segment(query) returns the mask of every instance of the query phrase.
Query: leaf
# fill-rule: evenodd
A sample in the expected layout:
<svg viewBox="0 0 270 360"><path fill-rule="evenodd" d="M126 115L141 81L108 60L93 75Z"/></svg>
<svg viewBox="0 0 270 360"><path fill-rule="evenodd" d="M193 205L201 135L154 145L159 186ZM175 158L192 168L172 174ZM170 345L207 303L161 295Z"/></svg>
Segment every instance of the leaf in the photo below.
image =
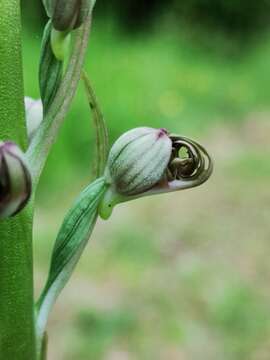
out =
<svg viewBox="0 0 270 360"><path fill-rule="evenodd" d="M95 152L96 152L94 171L95 171L95 178L103 175L107 161L108 153L109 151L108 132L106 123L99 105L93 89L91 85L90 80L85 71L82 71L82 79L84 83L86 93L90 108L92 112L94 125L96 133L96 148Z"/></svg>
<svg viewBox="0 0 270 360"><path fill-rule="evenodd" d="M44 114L46 114L55 96L60 84L62 78L63 70L63 62L58 60L55 56L52 50L51 45L51 35L52 27L51 20L49 20L44 30L41 48L41 53L39 71L39 83L41 98L43 104Z"/></svg>
<svg viewBox="0 0 270 360"><path fill-rule="evenodd" d="M58 296L71 276L75 267L78 262L91 234L97 219L97 210L101 199L106 189L104 178L99 178L89 185L79 196L65 217L57 237L53 250L48 278L43 291L37 304L37 333L39 341L41 341L45 330L49 314Z"/></svg>

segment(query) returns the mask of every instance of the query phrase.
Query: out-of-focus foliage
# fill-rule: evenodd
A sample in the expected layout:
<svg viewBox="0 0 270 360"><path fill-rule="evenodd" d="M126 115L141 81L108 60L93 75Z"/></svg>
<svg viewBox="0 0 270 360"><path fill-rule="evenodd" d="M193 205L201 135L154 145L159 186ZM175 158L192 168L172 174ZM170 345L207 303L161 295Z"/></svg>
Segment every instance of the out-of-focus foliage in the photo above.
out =
<svg viewBox="0 0 270 360"><path fill-rule="evenodd" d="M98 17L111 16L115 16L126 29L133 30L141 30L154 22L158 22L164 18L164 16L169 18L170 22L174 22L180 28L180 24L184 22L193 27L201 29L202 27L219 29L232 34L242 35L244 37L253 33L260 31L269 25L270 17L270 0L259 0L255 1L249 0L171 0L163 1L165 0L112 0L110 1L98 1L96 7L96 14ZM29 12L34 6L42 15L41 1L31 0L23 0L22 3L25 10Z"/></svg>
<svg viewBox="0 0 270 360"><path fill-rule="evenodd" d="M177 16L184 19L191 24L202 26L206 26L209 28L221 29L235 35L237 33L242 35L243 37L264 28L269 25L270 13L270 1L266 0L260 0L256 1L248 0L186 0L184 1L172 0Z"/></svg>
<svg viewBox="0 0 270 360"><path fill-rule="evenodd" d="M269 261L270 213L269 197L270 117L270 44L268 30L254 37L255 41L239 41L239 34L252 34L254 29L262 30L265 20L270 14L268 1L208 0L143 1L106 1L98 0L86 65L109 127L111 142L124 131L136 126L164 127L181 134L196 138L207 147L215 162L215 171L210 181L199 189L134 201L116 208L111 221L99 223L75 274L59 301L50 323L49 358L53 360L198 360L269 360L270 347L269 284L270 265ZM60 133L60 137L49 159L39 191L35 229L35 261L37 269L37 289L45 279L53 241L64 215L78 193L89 182L94 136L87 102L81 86L76 99ZM40 1L24 0L24 61L26 94L39 98L37 78L38 60L44 18L39 9L33 9ZM241 28L230 26L230 22L241 24ZM230 36L221 35L227 27Z"/></svg>

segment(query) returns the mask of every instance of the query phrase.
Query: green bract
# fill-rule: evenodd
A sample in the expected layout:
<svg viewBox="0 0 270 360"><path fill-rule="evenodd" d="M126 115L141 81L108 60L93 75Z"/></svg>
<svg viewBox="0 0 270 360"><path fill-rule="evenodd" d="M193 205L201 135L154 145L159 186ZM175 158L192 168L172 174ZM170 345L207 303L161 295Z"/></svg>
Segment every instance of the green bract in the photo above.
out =
<svg viewBox="0 0 270 360"><path fill-rule="evenodd" d="M17 145L11 142L0 142L0 218L8 217L16 214L25 206L31 194L31 177L25 159L24 155Z"/></svg>
<svg viewBox="0 0 270 360"><path fill-rule="evenodd" d="M88 241L96 222L98 205L106 187L105 182L103 178L99 178L89 185L78 197L66 215L58 234L54 247L52 255L50 269L47 281L37 305L37 336L42 339L50 311L59 294L69 279Z"/></svg>
<svg viewBox="0 0 270 360"><path fill-rule="evenodd" d="M57 58L52 48L51 43L51 35L53 28L50 19L44 29L43 37L41 47L41 52L39 68L39 85L41 98L43 106L43 114L46 115L55 97L60 85L62 77L63 69L63 62Z"/></svg>

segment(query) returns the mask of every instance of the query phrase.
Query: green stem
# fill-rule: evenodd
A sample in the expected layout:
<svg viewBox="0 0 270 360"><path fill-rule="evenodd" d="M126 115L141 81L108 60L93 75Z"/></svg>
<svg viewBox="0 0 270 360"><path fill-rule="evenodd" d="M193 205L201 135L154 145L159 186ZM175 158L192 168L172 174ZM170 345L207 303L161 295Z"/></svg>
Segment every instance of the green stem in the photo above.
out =
<svg viewBox="0 0 270 360"><path fill-rule="evenodd" d="M35 360L35 341L33 305L33 277L32 254L32 210L28 207L25 211L10 219L0 221L0 359L11 360ZM0 0L0 101L0 140L13 140L25 150L26 144L26 133L24 117L23 93L23 85L21 45L20 0Z"/></svg>

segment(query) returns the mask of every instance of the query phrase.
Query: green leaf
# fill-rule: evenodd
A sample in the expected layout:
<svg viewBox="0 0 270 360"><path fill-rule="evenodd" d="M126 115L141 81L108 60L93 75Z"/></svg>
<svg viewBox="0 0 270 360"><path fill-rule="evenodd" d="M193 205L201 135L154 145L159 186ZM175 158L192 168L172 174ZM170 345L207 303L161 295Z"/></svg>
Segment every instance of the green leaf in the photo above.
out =
<svg viewBox="0 0 270 360"><path fill-rule="evenodd" d="M41 98L43 104L44 114L46 114L52 101L53 101L60 84L62 78L63 70L63 62L58 60L55 56L52 50L51 45L51 35L52 27L51 20L49 20L44 30L41 49L41 54L39 72L39 82Z"/></svg>
<svg viewBox="0 0 270 360"><path fill-rule="evenodd" d="M91 112L92 110L93 121L96 133L96 148L95 152L96 152L95 161L94 172L95 170L94 176L98 177L103 175L107 161L108 153L109 151L108 132L106 123L99 105L93 89L91 85L90 80L84 70L82 73L82 80L83 80L87 97L90 106Z"/></svg>
<svg viewBox="0 0 270 360"><path fill-rule="evenodd" d="M57 237L52 255L50 269L47 281L37 305L37 335L40 343L45 330L48 317L52 307L61 291L64 287L71 276L75 267L78 262L91 234L97 219L97 209L101 199L106 189L104 178L99 178L89 185L79 196L72 207L66 215Z"/></svg>

